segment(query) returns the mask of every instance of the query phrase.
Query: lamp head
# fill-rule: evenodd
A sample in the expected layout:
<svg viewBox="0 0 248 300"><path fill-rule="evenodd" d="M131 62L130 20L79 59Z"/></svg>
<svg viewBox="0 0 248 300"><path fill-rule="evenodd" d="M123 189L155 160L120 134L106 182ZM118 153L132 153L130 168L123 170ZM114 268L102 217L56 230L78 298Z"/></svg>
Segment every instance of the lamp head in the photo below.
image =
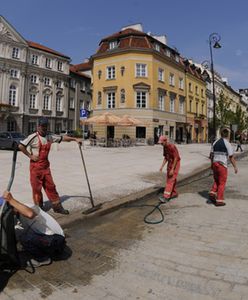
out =
<svg viewBox="0 0 248 300"><path fill-rule="evenodd" d="M221 46L217 40L213 46L213 48L217 49L221 48Z"/></svg>

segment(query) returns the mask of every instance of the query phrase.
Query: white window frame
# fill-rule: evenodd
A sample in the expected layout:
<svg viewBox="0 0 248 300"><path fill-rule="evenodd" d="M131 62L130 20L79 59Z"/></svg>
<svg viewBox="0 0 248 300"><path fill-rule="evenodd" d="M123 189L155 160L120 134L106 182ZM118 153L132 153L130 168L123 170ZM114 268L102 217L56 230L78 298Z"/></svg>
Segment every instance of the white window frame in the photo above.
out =
<svg viewBox="0 0 248 300"><path fill-rule="evenodd" d="M164 82L164 69L160 68L158 70L158 80Z"/></svg>
<svg viewBox="0 0 248 300"><path fill-rule="evenodd" d="M185 110L184 106L185 108L185 100L180 99L179 102L179 112L180 114L184 114Z"/></svg>
<svg viewBox="0 0 248 300"><path fill-rule="evenodd" d="M159 110L164 111L165 109L165 95L164 95L161 93L159 93L158 98L158 106Z"/></svg>
<svg viewBox="0 0 248 300"><path fill-rule="evenodd" d="M109 44L109 50L114 50L112 49L118 48L118 41L116 40L114 41L110 41Z"/></svg>
<svg viewBox="0 0 248 300"><path fill-rule="evenodd" d="M17 88L16 86L12 84L11 86L10 84L9 91L9 104L13 106L17 106Z"/></svg>
<svg viewBox="0 0 248 300"><path fill-rule="evenodd" d="M62 61L58 61L57 64L57 70L59 71L63 71L63 62Z"/></svg>
<svg viewBox="0 0 248 300"><path fill-rule="evenodd" d="M156 51L160 52L160 45L157 43L155 43L154 47Z"/></svg>
<svg viewBox="0 0 248 300"><path fill-rule="evenodd" d="M13 47L12 50L12 58L19 59L20 55L20 49L17 47Z"/></svg>
<svg viewBox="0 0 248 300"><path fill-rule="evenodd" d="M170 97L170 112L174 113L175 111L175 98L174 97Z"/></svg>
<svg viewBox="0 0 248 300"><path fill-rule="evenodd" d="M32 54L31 63L34 65L38 65L38 55L34 54Z"/></svg>
<svg viewBox="0 0 248 300"><path fill-rule="evenodd" d="M50 110L51 100L51 96L47 94L45 94L43 98L43 110Z"/></svg>
<svg viewBox="0 0 248 300"><path fill-rule="evenodd" d="M11 69L10 72L10 76L13 78L19 78L19 70L15 69Z"/></svg>
<svg viewBox="0 0 248 300"><path fill-rule="evenodd" d="M62 99L61 95L56 95L56 111L60 112L63 111L62 104Z"/></svg>
<svg viewBox="0 0 248 300"><path fill-rule="evenodd" d="M136 108L147 108L148 92L146 91L136 91Z"/></svg>
<svg viewBox="0 0 248 300"><path fill-rule="evenodd" d="M62 81L60 80L59 79L56 83L56 87L58 88L62 88Z"/></svg>
<svg viewBox="0 0 248 300"><path fill-rule="evenodd" d="M121 89L120 92L120 103L123 104L126 102L126 94L125 89Z"/></svg>
<svg viewBox="0 0 248 300"><path fill-rule="evenodd" d="M169 85L171 86L175 86L175 75L172 73L170 73L169 76Z"/></svg>
<svg viewBox="0 0 248 300"><path fill-rule="evenodd" d="M147 70L147 64L141 63L136 63L136 67L135 74L136 77L148 77Z"/></svg>
<svg viewBox="0 0 248 300"><path fill-rule="evenodd" d="M32 93L31 95L30 93L29 102L29 108L32 109L36 109L37 107L36 94Z"/></svg>
<svg viewBox="0 0 248 300"><path fill-rule="evenodd" d="M110 109L115 108L116 106L116 93L113 91L109 92L108 91L106 95L107 99L107 108Z"/></svg>
<svg viewBox="0 0 248 300"><path fill-rule="evenodd" d="M30 82L34 84L36 84L38 80L38 79L37 75L33 74L31 74L30 78Z"/></svg>
<svg viewBox="0 0 248 300"><path fill-rule="evenodd" d="M108 66L106 70L106 79L111 80L116 78L115 66Z"/></svg>
<svg viewBox="0 0 248 300"><path fill-rule="evenodd" d="M51 68L52 62L51 58L47 58L46 56L45 66L47 66L45 67L51 69L52 67Z"/></svg>
<svg viewBox="0 0 248 300"><path fill-rule="evenodd" d="M179 89L184 90L184 78L181 78L180 76L179 81Z"/></svg>
<svg viewBox="0 0 248 300"><path fill-rule="evenodd" d="M69 108L71 109L75 109L75 101L73 97L72 96L69 100Z"/></svg>
<svg viewBox="0 0 248 300"><path fill-rule="evenodd" d="M166 49L166 56L171 57L171 51L168 49Z"/></svg>
<svg viewBox="0 0 248 300"><path fill-rule="evenodd" d="M44 85L49 86L51 86L51 79L49 77L45 77L44 80Z"/></svg>

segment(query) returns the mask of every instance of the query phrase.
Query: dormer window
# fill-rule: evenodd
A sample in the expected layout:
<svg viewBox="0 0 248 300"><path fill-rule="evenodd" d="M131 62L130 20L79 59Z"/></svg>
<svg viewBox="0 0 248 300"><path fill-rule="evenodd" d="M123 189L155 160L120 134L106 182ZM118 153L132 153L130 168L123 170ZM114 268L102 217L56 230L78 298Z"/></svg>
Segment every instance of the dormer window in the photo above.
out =
<svg viewBox="0 0 248 300"><path fill-rule="evenodd" d="M156 51L158 51L159 53L160 49L160 45L157 43L155 43L154 47Z"/></svg>
<svg viewBox="0 0 248 300"><path fill-rule="evenodd" d="M109 42L109 50L112 50L118 47L118 43L116 39L115 41L113 41Z"/></svg>
<svg viewBox="0 0 248 300"><path fill-rule="evenodd" d="M176 62L179 62L179 56L177 55L175 55L175 58Z"/></svg>
<svg viewBox="0 0 248 300"><path fill-rule="evenodd" d="M169 49L166 49L166 54L169 58L171 55L171 53Z"/></svg>

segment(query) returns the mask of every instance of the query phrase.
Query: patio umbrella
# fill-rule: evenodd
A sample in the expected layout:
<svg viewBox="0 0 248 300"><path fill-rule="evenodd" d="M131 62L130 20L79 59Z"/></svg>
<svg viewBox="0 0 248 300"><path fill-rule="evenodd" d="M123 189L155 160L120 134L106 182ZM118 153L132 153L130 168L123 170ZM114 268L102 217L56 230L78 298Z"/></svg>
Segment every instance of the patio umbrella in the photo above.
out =
<svg viewBox="0 0 248 300"><path fill-rule="evenodd" d="M117 125L117 123L122 119L108 112L105 112L105 113L101 115L97 115L89 118L85 120L80 120L81 124L91 124L108 125Z"/></svg>
<svg viewBox="0 0 248 300"><path fill-rule="evenodd" d="M127 115L124 115L117 124L119 126L138 126L144 124L141 121L135 118L131 117Z"/></svg>

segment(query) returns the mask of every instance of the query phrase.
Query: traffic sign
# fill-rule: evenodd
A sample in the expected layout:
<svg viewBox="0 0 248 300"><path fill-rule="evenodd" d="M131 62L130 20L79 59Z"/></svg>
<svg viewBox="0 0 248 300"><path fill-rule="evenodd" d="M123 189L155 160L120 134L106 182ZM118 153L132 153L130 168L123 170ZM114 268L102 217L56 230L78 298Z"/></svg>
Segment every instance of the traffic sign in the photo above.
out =
<svg viewBox="0 0 248 300"><path fill-rule="evenodd" d="M84 109L80 109L80 120L87 119L88 117L88 110Z"/></svg>

